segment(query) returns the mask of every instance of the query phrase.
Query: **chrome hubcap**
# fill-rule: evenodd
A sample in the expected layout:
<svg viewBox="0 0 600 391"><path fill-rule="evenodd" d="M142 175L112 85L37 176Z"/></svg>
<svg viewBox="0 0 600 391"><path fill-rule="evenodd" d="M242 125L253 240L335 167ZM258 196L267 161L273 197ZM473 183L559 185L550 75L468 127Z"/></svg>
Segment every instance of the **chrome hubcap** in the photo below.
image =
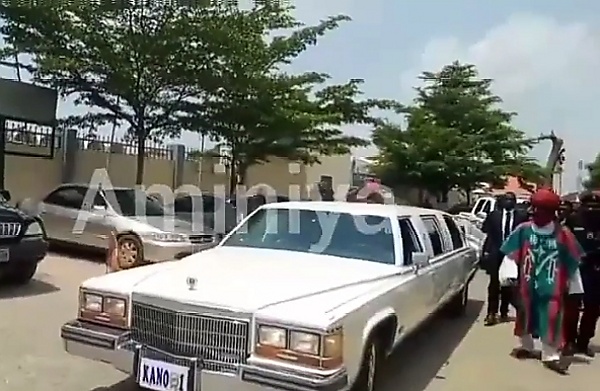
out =
<svg viewBox="0 0 600 391"><path fill-rule="evenodd" d="M138 250L136 244L130 240L126 240L119 243L118 256L119 263L122 267L126 266L130 266L136 263Z"/></svg>
<svg viewBox="0 0 600 391"><path fill-rule="evenodd" d="M376 371L377 360L376 351L376 347L372 344L369 349L369 353L367 363L367 391L373 391L374 387Z"/></svg>

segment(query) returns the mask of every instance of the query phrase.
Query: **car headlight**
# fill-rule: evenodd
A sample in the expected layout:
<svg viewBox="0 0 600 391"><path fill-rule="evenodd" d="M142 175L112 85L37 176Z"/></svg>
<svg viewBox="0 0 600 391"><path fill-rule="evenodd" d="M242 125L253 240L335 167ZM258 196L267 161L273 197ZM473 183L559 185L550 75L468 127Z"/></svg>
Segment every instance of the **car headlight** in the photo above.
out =
<svg viewBox="0 0 600 391"><path fill-rule="evenodd" d="M314 367L320 369L333 369L338 368L343 365L343 333L340 327L331 332L324 333L301 330L294 330L293 328L279 327L267 325L259 325L257 330L256 343L254 354L269 359L285 361L299 365Z"/></svg>
<svg viewBox="0 0 600 391"><path fill-rule="evenodd" d="M87 293L83 293L82 296L81 309L89 311L102 312L103 304L103 297L99 295Z"/></svg>
<svg viewBox="0 0 600 391"><path fill-rule="evenodd" d="M321 336L319 335L310 333L293 331L290 335L290 349L297 352L305 353L314 355L318 355L320 351L320 344Z"/></svg>
<svg viewBox="0 0 600 391"><path fill-rule="evenodd" d="M120 298L110 297L106 297L104 300L103 311L109 314L118 316L122 317L126 317L126 300Z"/></svg>
<svg viewBox="0 0 600 391"><path fill-rule="evenodd" d="M260 326L258 330L258 343L262 345L272 346L278 348L285 348L287 344L287 330L282 328L266 326Z"/></svg>
<svg viewBox="0 0 600 391"><path fill-rule="evenodd" d="M91 292L81 291L79 305L79 319L120 327L127 327L128 323L127 299L113 295L96 292Z"/></svg>
<svg viewBox="0 0 600 391"><path fill-rule="evenodd" d="M170 233L153 232L141 234L141 237L145 239L160 242L187 242L189 239L187 235L176 233Z"/></svg>
<svg viewBox="0 0 600 391"><path fill-rule="evenodd" d="M43 228L39 222L32 222L28 227L25 233L26 236L40 236L44 234Z"/></svg>

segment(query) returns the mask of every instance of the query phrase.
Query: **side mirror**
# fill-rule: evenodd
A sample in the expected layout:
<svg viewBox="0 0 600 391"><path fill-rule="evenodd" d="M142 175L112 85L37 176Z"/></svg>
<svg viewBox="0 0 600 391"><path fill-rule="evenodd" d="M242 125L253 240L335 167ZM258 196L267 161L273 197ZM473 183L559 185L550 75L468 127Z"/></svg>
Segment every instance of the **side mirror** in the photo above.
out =
<svg viewBox="0 0 600 391"><path fill-rule="evenodd" d="M421 253L413 253L412 257L413 259L413 264L417 267L423 267L427 266L429 262L429 258L427 254Z"/></svg>
<svg viewBox="0 0 600 391"><path fill-rule="evenodd" d="M106 211L107 209L105 205L93 205L92 208L92 210L97 211Z"/></svg>
<svg viewBox="0 0 600 391"><path fill-rule="evenodd" d="M11 194L9 190L3 189L1 190L0 191L0 196L6 201L10 201L11 199Z"/></svg>
<svg viewBox="0 0 600 391"><path fill-rule="evenodd" d="M482 219L486 220L485 219L487 216L488 215L484 212L479 212L475 215L479 218Z"/></svg>

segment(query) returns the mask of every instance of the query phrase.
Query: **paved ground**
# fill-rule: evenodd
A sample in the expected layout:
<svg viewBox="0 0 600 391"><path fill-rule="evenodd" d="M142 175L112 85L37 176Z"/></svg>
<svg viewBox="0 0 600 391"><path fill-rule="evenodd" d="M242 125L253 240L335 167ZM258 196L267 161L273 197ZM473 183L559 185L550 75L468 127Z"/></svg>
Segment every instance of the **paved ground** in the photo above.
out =
<svg viewBox="0 0 600 391"><path fill-rule="evenodd" d="M51 255L42 264L35 281L23 289L0 289L0 390L21 391L133 391L131 384L118 372L105 365L71 357L63 352L58 330L63 322L73 317L76 310L78 284L84 279L104 272L104 265L87 260ZM479 275L472 287L472 298L467 317L458 321L437 320L416 336L394 356L389 368L388 383L383 391L459 391L483 389L487 391L535 391L543 388L547 391L587 391L600 381L600 356L593 362L580 361L573 365L570 376L561 377L545 370L537 362L517 362L508 355L514 343L509 325L502 325L492 328L484 328L481 323L482 300L484 296L485 279Z"/></svg>

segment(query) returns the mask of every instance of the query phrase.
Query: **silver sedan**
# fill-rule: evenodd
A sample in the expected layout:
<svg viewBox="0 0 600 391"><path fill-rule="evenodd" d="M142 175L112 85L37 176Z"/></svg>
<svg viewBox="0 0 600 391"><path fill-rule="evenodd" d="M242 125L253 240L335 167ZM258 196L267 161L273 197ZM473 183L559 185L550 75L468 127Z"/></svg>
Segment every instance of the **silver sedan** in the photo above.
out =
<svg viewBox="0 0 600 391"><path fill-rule="evenodd" d="M166 213L160 202L137 189L131 188L115 188L105 189L84 184L62 184L41 200L26 199L18 203L18 207L32 214L41 216L44 222L49 241L103 250L109 249L111 233L116 236L119 267L123 269L141 265L150 262L158 262L180 258L213 245L215 238L212 232L192 230L192 222L186 222Z"/></svg>

